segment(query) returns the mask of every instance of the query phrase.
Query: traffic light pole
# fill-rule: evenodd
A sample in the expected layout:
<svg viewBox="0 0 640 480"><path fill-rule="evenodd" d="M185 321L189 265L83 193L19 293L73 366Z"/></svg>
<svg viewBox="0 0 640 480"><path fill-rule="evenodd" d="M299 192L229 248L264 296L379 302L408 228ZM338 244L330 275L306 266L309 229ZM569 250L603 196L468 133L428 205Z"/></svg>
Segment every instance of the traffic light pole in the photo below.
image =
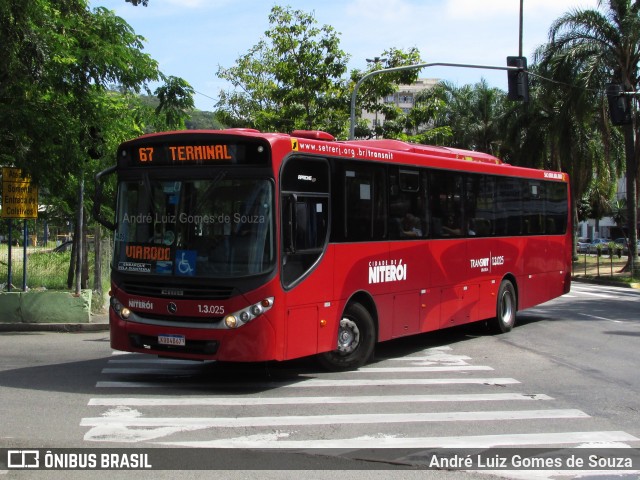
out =
<svg viewBox="0 0 640 480"><path fill-rule="evenodd" d="M439 66L444 67L469 68L479 69L498 70L517 72L524 70L522 68L514 67L508 67L466 64L446 63L425 63L421 64L409 65L377 70L368 73L361 78L356 84L352 93L351 99L350 118L349 140L353 140L355 136L355 114L357 93L360 86L365 80L375 75L383 73L391 73L403 71L433 67Z"/></svg>

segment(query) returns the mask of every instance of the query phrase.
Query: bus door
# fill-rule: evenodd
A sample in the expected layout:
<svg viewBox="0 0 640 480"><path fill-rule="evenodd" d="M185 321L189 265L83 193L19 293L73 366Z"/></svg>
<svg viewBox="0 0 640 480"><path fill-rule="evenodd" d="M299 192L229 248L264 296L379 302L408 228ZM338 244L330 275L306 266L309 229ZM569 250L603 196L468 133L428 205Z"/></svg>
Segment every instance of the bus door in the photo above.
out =
<svg viewBox="0 0 640 480"><path fill-rule="evenodd" d="M327 248L329 228L329 163L323 159L294 156L286 160L281 171L281 208L282 248L281 281L286 294L285 359L315 354L318 350L318 342L328 342L318 335L330 336L335 341L336 336L325 328L328 318L334 318L338 315L331 310L336 307L331 303L333 279L333 262L329 259L323 259Z"/></svg>

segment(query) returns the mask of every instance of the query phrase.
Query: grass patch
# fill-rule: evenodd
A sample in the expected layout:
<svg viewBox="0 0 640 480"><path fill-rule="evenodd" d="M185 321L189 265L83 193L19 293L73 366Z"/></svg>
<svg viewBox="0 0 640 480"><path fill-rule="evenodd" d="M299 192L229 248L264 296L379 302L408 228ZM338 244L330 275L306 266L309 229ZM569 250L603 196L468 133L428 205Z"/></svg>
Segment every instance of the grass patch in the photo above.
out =
<svg viewBox="0 0 640 480"><path fill-rule="evenodd" d="M59 252L54 252L52 247L28 247L27 252L27 289L41 289L61 291L70 291L67 285L68 271L71 259L71 251ZM12 277L12 289L22 290L24 265L23 260L24 251L22 247L13 247L11 263ZM2 291L7 289L8 277L8 245L0 245L0 283ZM110 259L108 253L104 258L102 270L102 284L105 291L109 290ZM93 283L94 275L95 253L91 250L88 254L89 275L88 280L88 288L95 290ZM104 300L95 295L92 299L92 311L102 311Z"/></svg>

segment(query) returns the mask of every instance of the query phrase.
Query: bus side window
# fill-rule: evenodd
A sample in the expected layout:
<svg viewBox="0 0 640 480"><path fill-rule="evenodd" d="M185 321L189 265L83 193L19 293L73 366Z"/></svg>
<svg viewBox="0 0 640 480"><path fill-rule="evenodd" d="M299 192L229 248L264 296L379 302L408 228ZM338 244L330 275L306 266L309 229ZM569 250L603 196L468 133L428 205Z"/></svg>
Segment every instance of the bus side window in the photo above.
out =
<svg viewBox="0 0 640 480"><path fill-rule="evenodd" d="M496 227L495 234L499 236L516 236L522 234L522 192L524 188L523 181L517 178L502 177L498 177L496 185L496 201L495 205L496 209Z"/></svg>
<svg viewBox="0 0 640 480"><path fill-rule="evenodd" d="M390 171L389 215L388 219L390 239L414 239L428 237L428 226L426 214L426 192L425 183L426 175L418 170L391 167Z"/></svg>
<svg viewBox="0 0 640 480"><path fill-rule="evenodd" d="M523 213L524 235L541 234L545 233L545 207L544 203L545 197L545 192L541 182L529 180L525 182L526 187L523 190L523 203L524 209Z"/></svg>
<svg viewBox="0 0 640 480"><path fill-rule="evenodd" d="M491 176L473 175L468 175L466 181L466 189L465 214L468 236L488 237L494 235L495 211L495 178Z"/></svg>
<svg viewBox="0 0 640 480"><path fill-rule="evenodd" d="M387 237L386 224L385 171L383 166L352 163L345 166L343 175L343 183L344 195L342 199L343 204L344 222L343 226L346 240L355 242L359 241L382 240Z"/></svg>
<svg viewBox="0 0 640 480"><path fill-rule="evenodd" d="M567 188L565 183L550 183L547 184L547 200L545 204L546 209L547 227L546 234L566 234L568 213L566 198L567 198Z"/></svg>
<svg viewBox="0 0 640 480"><path fill-rule="evenodd" d="M290 195L283 199L283 233L284 253L282 271L283 282L285 286L291 285L303 276L315 263L319 259L323 252L328 229L328 198L294 195Z"/></svg>
<svg viewBox="0 0 640 480"><path fill-rule="evenodd" d="M434 238L440 238L459 237L465 235L462 223L463 216L462 205L462 191L463 179L462 175L454 172L436 171L431 171L429 175L429 194L432 219L431 225Z"/></svg>

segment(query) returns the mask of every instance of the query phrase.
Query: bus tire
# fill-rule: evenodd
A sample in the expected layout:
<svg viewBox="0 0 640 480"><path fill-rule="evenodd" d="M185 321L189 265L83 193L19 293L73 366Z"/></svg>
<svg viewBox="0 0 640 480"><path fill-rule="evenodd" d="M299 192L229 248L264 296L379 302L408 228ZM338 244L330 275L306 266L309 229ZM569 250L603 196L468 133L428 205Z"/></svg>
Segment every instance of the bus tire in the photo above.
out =
<svg viewBox="0 0 640 480"><path fill-rule="evenodd" d="M337 349L332 351L323 353L318 356L318 360L321 366L330 371L343 371L357 368L367 363L373 352L375 344L375 326L372 316L366 308L359 303L350 303L346 307L341 319L338 331Z"/></svg>
<svg viewBox="0 0 640 480"><path fill-rule="evenodd" d="M491 330L495 333L508 333L514 326L516 321L517 299L515 289L511 281L507 280L503 280L500 285L496 304L496 317L490 321Z"/></svg>

